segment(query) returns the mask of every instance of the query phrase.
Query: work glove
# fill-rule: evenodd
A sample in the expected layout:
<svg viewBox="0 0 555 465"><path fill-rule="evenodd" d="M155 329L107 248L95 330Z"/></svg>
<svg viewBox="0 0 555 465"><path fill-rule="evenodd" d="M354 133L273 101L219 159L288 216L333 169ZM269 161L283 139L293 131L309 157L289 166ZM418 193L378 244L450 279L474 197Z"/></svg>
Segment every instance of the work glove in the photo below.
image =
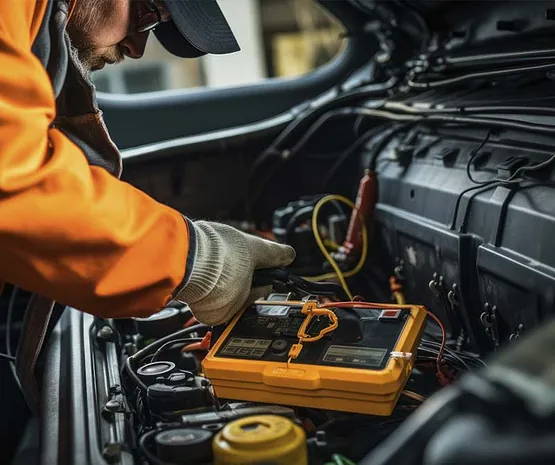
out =
<svg viewBox="0 0 555 465"><path fill-rule="evenodd" d="M174 298L189 305L194 315L199 322L210 325L217 325L227 322L239 311L271 292L271 287L251 288L255 269L284 267L292 263L295 258L295 252L292 247L280 244L245 233L228 225L204 221L188 222L193 227L196 238L196 250L189 253L195 253L189 280Z"/></svg>

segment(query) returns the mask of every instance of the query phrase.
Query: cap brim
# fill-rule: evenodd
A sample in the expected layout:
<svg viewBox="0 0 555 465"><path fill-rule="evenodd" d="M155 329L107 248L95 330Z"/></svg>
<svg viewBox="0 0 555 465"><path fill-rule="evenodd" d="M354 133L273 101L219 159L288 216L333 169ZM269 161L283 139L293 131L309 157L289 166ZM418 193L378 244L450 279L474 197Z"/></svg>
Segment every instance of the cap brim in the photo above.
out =
<svg viewBox="0 0 555 465"><path fill-rule="evenodd" d="M155 34L160 42L170 53L183 58L193 58L208 54L227 54L237 52L240 48L231 29L218 5L216 0L165 0L165 5L171 16L171 21L159 25L155 30Z"/></svg>

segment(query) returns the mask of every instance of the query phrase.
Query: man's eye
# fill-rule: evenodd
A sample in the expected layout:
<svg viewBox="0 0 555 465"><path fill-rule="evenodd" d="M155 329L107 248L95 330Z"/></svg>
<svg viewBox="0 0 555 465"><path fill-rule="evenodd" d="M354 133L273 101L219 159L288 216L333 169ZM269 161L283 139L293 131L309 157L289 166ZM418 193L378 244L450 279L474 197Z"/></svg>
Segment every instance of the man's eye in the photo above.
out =
<svg viewBox="0 0 555 465"><path fill-rule="evenodd" d="M148 10L147 10L142 12L142 13L138 18L137 25L139 28L144 27L146 27L157 22L158 18L155 12Z"/></svg>
<svg viewBox="0 0 555 465"><path fill-rule="evenodd" d="M135 2L133 3L134 7L134 13L135 13L137 17L141 17L147 13L152 11L147 2Z"/></svg>
<svg viewBox="0 0 555 465"><path fill-rule="evenodd" d="M135 8L135 12L134 10L135 17L139 20L144 17L152 14L156 15L155 14L150 6L148 2L144 2L140 1L142 2L134 2Z"/></svg>

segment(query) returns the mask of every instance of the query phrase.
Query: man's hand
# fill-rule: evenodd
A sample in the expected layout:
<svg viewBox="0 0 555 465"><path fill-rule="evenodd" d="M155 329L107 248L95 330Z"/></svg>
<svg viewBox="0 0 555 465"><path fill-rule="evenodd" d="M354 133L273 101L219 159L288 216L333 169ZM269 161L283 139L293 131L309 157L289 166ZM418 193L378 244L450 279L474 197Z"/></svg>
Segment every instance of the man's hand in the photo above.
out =
<svg viewBox="0 0 555 465"><path fill-rule="evenodd" d="M176 294L176 299L187 303L198 321L210 325L217 325L228 321L239 311L270 292L270 288L251 288L254 269L283 267L292 263L295 257L295 252L293 248L247 234L227 225L203 221L192 223L196 233L197 248L189 282Z"/></svg>

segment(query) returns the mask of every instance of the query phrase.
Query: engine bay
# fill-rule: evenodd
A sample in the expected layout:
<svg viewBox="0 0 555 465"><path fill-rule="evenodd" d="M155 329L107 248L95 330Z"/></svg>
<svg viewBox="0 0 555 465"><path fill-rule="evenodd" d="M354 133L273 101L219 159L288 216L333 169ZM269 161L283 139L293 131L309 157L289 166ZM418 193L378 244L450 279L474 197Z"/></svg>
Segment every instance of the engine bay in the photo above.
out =
<svg viewBox="0 0 555 465"><path fill-rule="evenodd" d="M265 463L356 463L369 451L365 437L382 438L389 434L432 393L456 379L462 372L478 368L483 362L475 355L446 346L446 335L423 335L427 312L426 308L397 303L373 304L359 300L338 302L344 291L338 284L313 283L286 273L268 273L257 279L272 280L284 293L274 293L245 310L224 327L208 327L196 322L189 309L176 303L150 318L134 320L135 331L121 328L122 321L115 322L114 330L125 335L123 343L127 354L123 379L124 402L134 419L139 456L154 464ZM114 414L123 407L121 390L104 405L104 415ZM394 294L402 301L402 292L395 279ZM323 295L312 294L322 285L327 286ZM440 320L433 316L438 330L443 328Z"/></svg>
<svg viewBox="0 0 555 465"><path fill-rule="evenodd" d="M175 160L131 164L123 176L154 197L192 215L217 217L250 233L294 246L298 256L288 270L259 270L252 285L271 285L273 291L222 326L200 325L186 303L174 301L152 317L116 320L100 319L70 309L62 315L44 363L45 444L53 441L41 463L71 463L84 454L90 463L165 465L289 465L483 465L554 463L552 365L555 354L551 319L555 305L555 255L549 241L555 234L555 203L552 199L555 137L553 11L548 2L350 1L354 14L365 15L365 28L352 32L354 40L368 41L373 57L333 89L296 109L289 123L223 142L210 158L223 174L196 172L195 159L189 159L197 203L189 206L190 192L174 183ZM69 414L72 432L65 437L61 425ZM243 145L254 148L245 155Z"/></svg>

